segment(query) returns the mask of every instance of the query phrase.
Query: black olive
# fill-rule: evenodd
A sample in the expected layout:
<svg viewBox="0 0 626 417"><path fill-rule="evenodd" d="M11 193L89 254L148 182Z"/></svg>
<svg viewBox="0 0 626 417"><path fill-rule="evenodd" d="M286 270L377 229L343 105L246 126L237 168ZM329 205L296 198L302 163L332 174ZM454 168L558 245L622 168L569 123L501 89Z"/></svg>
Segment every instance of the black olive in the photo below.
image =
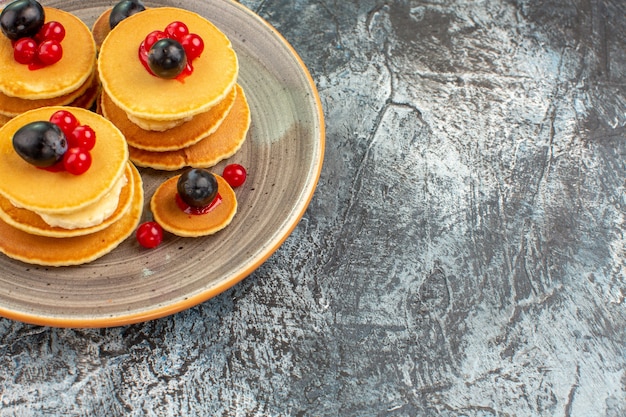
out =
<svg viewBox="0 0 626 417"><path fill-rule="evenodd" d="M7 38L13 40L17 40L24 37L32 37L36 35L44 24L45 18L44 8L36 0L16 0L5 7L0 15L0 28Z"/></svg>
<svg viewBox="0 0 626 417"><path fill-rule="evenodd" d="M137 13L145 10L145 7L142 1L138 0L124 0L117 3L113 8L110 15L109 19L109 23L111 30L120 22L126 18Z"/></svg>
<svg viewBox="0 0 626 417"><path fill-rule="evenodd" d="M179 42L170 38L166 38L158 41L153 44L148 53L148 63L150 68L155 75L161 78L171 79L176 77L186 68L187 60L185 50Z"/></svg>
<svg viewBox="0 0 626 417"><path fill-rule="evenodd" d="M184 172L179 178L177 184L177 191L182 200L191 207L206 207L216 198L218 191L218 185L216 177L211 173L204 169L193 168Z"/></svg>
<svg viewBox="0 0 626 417"><path fill-rule="evenodd" d="M61 159L67 150L68 147L66 138L59 126L53 123L46 121L36 121L25 125L17 130L13 137L13 146L17 153L25 160L31 164L40 167L48 167L53 165Z"/></svg>

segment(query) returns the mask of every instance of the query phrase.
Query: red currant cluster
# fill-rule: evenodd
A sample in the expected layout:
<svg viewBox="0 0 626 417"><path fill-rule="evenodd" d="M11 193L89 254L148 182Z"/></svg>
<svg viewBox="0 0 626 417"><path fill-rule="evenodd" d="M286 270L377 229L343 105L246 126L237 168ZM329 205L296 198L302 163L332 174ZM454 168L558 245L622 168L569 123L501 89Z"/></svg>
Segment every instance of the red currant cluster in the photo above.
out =
<svg viewBox="0 0 626 417"><path fill-rule="evenodd" d="M55 21L51 21L44 24L37 34L33 37L23 37L13 42L14 58L19 64L29 65L29 69L33 70L54 64L62 58L63 54L61 43L65 36L65 27L59 22Z"/></svg>
<svg viewBox="0 0 626 417"><path fill-rule="evenodd" d="M139 57L142 62L148 71L152 73L148 64L148 55L153 45L157 42L163 39L171 39L177 41L183 47L187 60L186 67L181 74L188 75L193 71L192 61L196 58L200 56L204 49L204 43L202 39L198 34L190 33L186 24L179 21L174 21L167 25L163 31L159 30L155 30L147 35L140 45L139 50Z"/></svg>
<svg viewBox="0 0 626 417"><path fill-rule="evenodd" d="M58 166L53 167L53 170L64 170L72 174L77 175L83 174L90 168L92 160L90 152L95 146L96 138L95 132L89 125L81 125L74 115L70 112L66 110L58 110L51 116L49 121L57 125L65 135L67 142L68 148Z"/></svg>

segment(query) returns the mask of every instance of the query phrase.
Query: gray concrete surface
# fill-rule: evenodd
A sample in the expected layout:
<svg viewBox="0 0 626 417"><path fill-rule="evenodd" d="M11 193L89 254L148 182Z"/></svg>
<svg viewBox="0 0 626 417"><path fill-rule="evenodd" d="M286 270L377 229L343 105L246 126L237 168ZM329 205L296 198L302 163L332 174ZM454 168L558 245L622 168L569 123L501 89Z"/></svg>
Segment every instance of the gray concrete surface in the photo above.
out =
<svg viewBox="0 0 626 417"><path fill-rule="evenodd" d="M618 417L626 415L626 196L626 3L621 0L444 0L430 1L334 0L249 0L241 1L271 23L291 42L311 71L324 105L327 131L325 163L318 189L303 220L277 253L247 279L221 295L187 311L153 322L102 330L50 329L0 319L0 416L441 416L500 417L507 416Z"/></svg>

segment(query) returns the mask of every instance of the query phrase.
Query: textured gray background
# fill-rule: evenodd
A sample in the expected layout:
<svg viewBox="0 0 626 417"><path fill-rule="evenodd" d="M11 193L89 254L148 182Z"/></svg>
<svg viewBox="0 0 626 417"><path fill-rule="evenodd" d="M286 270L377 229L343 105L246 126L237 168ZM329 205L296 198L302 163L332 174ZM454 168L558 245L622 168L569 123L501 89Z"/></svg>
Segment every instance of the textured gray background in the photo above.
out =
<svg viewBox="0 0 626 417"><path fill-rule="evenodd" d="M626 2L622 0L456 0L400 1L247 0L241 1L275 26L293 45L309 68L318 87L325 111L327 134L325 163L317 192L303 220L282 247L254 274L227 292L186 312L148 323L103 330L48 329L0 319L0 416L78 415L83 416L510 416L626 416L626 197Z"/></svg>

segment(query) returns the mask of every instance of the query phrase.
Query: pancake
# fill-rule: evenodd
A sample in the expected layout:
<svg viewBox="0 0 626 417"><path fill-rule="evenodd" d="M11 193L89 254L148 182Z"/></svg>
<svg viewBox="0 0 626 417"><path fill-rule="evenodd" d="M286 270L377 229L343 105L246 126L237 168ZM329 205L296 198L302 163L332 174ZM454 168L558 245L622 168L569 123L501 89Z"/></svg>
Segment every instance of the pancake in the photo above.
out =
<svg viewBox="0 0 626 417"><path fill-rule="evenodd" d="M115 105L105 93L101 94L101 107L103 115L112 122L122 131L129 145L139 149L158 152L181 149L198 142L215 131L224 120L235 103L237 88L233 88L223 101L208 111L195 116L188 122L162 132L144 130L129 120L125 112Z"/></svg>
<svg viewBox="0 0 626 417"><path fill-rule="evenodd" d="M137 117L130 114L127 114L128 119L135 124L144 130L161 132L178 126L185 123L191 119L196 116L192 116L180 119L174 120L152 120L144 118Z"/></svg>
<svg viewBox="0 0 626 417"><path fill-rule="evenodd" d="M0 62L2 62L2 71L0 71L0 92L8 96L37 100L61 96L71 93L84 84L93 72L96 61L96 50L94 40L88 27L79 19L75 16L62 10L44 7L46 22L55 21L62 23L66 31L66 35L61 43L63 50L63 57L59 62L36 70L29 70L28 66L16 62L13 57L13 48L10 40L4 36L0 36Z"/></svg>
<svg viewBox="0 0 626 417"><path fill-rule="evenodd" d="M0 129L0 194L22 208L43 213L55 214L68 213L84 208L97 201L110 190L124 173L128 159L128 149L123 135L111 122L93 112L81 108L57 106L31 110L13 118ZM23 160L13 149L12 140L14 133L21 127L30 122L49 119L54 112L61 109L72 112L81 124L90 126L96 133L96 145L90 152L92 156L92 165L88 171L80 175L73 175L67 172L51 172L37 168Z"/></svg>
<svg viewBox="0 0 626 417"><path fill-rule="evenodd" d="M146 151L129 146L130 159L137 165L143 167L148 167L159 170L175 171L184 167L208 168L233 155L240 149L246 138L251 121L249 108L244 91L238 86L237 95L232 109L216 131L199 142L183 149L174 151L158 152Z"/></svg>
<svg viewBox="0 0 626 417"><path fill-rule="evenodd" d="M134 182L141 180L138 172L129 161L125 171L125 175L128 182L121 190L117 207L113 214L99 224L94 226L76 229L68 229L50 226L37 214L31 211L13 206L6 198L0 196L0 218L9 225L28 233L42 236L57 237L67 237L78 236L93 233L104 229L121 218L130 208L133 198L133 194L135 189Z"/></svg>
<svg viewBox="0 0 626 417"><path fill-rule="evenodd" d="M11 117L0 114L0 127L1 127L8 122L11 118Z"/></svg>
<svg viewBox="0 0 626 417"><path fill-rule="evenodd" d="M144 203L143 191L141 178L133 166L133 196L130 207L120 219L104 229L87 235L63 238L46 237L30 234L15 228L0 219L0 252L10 257L27 263L48 266L64 266L84 264L101 257L114 249L134 232L140 221Z"/></svg>
<svg viewBox="0 0 626 417"><path fill-rule="evenodd" d="M179 176L174 177L167 180L159 186L153 195L150 206L154 219L165 230L180 237L195 237L211 235L228 226L237 212L237 202L235 193L228 183L219 175L215 175L218 182L218 191L221 201L212 210L205 214L199 215L188 214L181 210L176 203L177 183Z"/></svg>
<svg viewBox="0 0 626 417"><path fill-rule="evenodd" d="M115 104L125 112L133 117L151 120L168 121L185 119L207 111L222 101L235 85L239 69L237 57L229 39L211 23L196 13L181 9L169 7L158 7L148 9L122 20L108 35L101 46L98 61L98 69L103 89ZM145 68L138 57L138 48L147 35L155 30L164 30L167 25L174 21L181 21L188 26L190 33L197 33L203 40L205 48L201 56L193 60L194 72L182 80L161 78L151 75Z"/></svg>
<svg viewBox="0 0 626 417"><path fill-rule="evenodd" d="M92 110L95 106L101 90L99 81L98 77L94 77L93 81L87 90L81 95L71 102L68 106L73 107L79 107Z"/></svg>
<svg viewBox="0 0 626 417"><path fill-rule="evenodd" d="M98 80L94 70L88 79L77 89L67 94L51 98L36 100L27 99L16 97L8 96L0 92L0 113L10 118L27 111L42 107L69 105L77 100L95 85L98 85ZM80 108L85 106L76 106ZM95 60L94 67L95 69Z"/></svg>
<svg viewBox="0 0 626 417"><path fill-rule="evenodd" d="M103 42L106 37L111 31L109 21L110 15L112 11L112 8L110 8L98 16L94 23L92 27L92 33L97 49L99 49Z"/></svg>
<svg viewBox="0 0 626 417"><path fill-rule="evenodd" d="M113 8L109 8L97 17L92 27L92 32L97 49L99 49L107 35L111 32L109 19Z"/></svg>

